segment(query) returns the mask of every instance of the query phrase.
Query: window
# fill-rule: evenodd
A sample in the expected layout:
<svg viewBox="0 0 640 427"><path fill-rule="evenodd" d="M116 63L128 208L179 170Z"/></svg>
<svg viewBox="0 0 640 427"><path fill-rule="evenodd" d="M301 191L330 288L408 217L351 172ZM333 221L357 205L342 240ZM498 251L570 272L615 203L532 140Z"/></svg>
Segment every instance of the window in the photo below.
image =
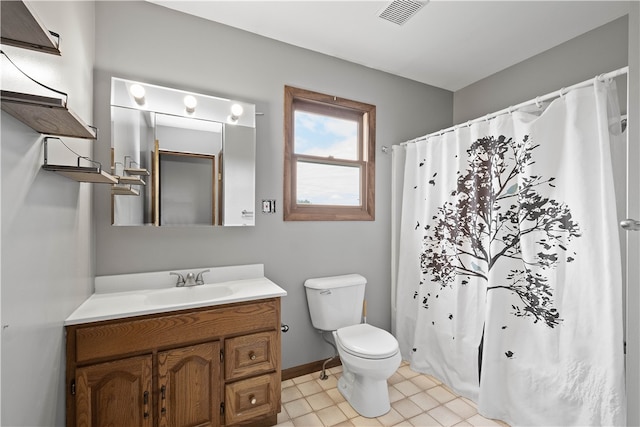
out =
<svg viewBox="0 0 640 427"><path fill-rule="evenodd" d="M375 196L375 106L306 90L285 86L285 111L284 206L284 221L309 220L322 221L331 220L374 220Z"/></svg>

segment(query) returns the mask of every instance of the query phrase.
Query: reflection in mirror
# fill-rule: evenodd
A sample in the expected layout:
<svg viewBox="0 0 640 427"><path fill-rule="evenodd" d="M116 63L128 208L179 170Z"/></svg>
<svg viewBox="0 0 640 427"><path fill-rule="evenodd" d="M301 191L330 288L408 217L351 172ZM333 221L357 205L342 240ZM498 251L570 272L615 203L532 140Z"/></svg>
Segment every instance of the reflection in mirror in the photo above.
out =
<svg viewBox="0 0 640 427"><path fill-rule="evenodd" d="M111 110L112 124L112 171L120 180L112 189L112 224L117 225L154 225L159 226L210 225L239 226L254 225L255 187L255 105L120 79L112 78Z"/></svg>
<svg viewBox="0 0 640 427"><path fill-rule="evenodd" d="M213 122L160 114L156 114L156 135L158 159L159 183L159 205L156 211L158 216L154 221L164 225L214 225L220 223L220 216L215 204L216 194L222 190L215 188L218 171L216 160L222 152L222 123ZM185 141L189 141L188 152L183 146Z"/></svg>

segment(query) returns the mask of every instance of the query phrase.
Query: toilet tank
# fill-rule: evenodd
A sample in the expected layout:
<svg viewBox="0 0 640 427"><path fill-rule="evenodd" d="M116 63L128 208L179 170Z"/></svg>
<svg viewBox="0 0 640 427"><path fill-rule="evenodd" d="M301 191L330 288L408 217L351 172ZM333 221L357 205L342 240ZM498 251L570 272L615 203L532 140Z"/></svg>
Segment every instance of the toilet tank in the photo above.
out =
<svg viewBox="0 0 640 427"><path fill-rule="evenodd" d="M308 305L313 326L317 329L325 331L333 331L343 327L361 323L366 281L364 277L358 274L345 275L307 279L304 284L306 291Z"/></svg>

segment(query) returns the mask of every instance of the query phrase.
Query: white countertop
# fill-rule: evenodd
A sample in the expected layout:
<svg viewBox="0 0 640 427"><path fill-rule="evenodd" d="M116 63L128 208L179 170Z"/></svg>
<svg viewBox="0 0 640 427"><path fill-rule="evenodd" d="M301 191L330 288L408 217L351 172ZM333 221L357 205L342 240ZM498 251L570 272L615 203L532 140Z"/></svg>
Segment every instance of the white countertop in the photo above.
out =
<svg viewBox="0 0 640 427"><path fill-rule="evenodd" d="M74 311L65 321L65 325L72 325L105 320L109 320L141 315L167 312L247 301L286 296L287 292L265 277L229 281L190 287L134 290L130 291L103 293L95 293Z"/></svg>

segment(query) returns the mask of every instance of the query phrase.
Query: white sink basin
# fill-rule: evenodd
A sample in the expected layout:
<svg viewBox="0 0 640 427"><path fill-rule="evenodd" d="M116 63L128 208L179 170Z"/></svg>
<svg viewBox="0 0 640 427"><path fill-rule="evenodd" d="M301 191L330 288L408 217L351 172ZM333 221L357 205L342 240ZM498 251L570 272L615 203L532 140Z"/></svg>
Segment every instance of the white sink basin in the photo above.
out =
<svg viewBox="0 0 640 427"><path fill-rule="evenodd" d="M234 293L230 287L223 285L199 285L187 287L177 287L156 291L146 296L145 303L151 305L165 305L188 304L198 302L207 302L226 297Z"/></svg>
<svg viewBox="0 0 640 427"><path fill-rule="evenodd" d="M65 320L65 325L81 324L98 321L118 319L135 316L204 307L270 298L277 298L286 296L287 292L265 277L255 277L211 283L189 287L142 288L137 290L114 292L95 293L90 297ZM169 275L164 272L151 280L161 280ZM126 275L127 283L131 283L130 275Z"/></svg>

